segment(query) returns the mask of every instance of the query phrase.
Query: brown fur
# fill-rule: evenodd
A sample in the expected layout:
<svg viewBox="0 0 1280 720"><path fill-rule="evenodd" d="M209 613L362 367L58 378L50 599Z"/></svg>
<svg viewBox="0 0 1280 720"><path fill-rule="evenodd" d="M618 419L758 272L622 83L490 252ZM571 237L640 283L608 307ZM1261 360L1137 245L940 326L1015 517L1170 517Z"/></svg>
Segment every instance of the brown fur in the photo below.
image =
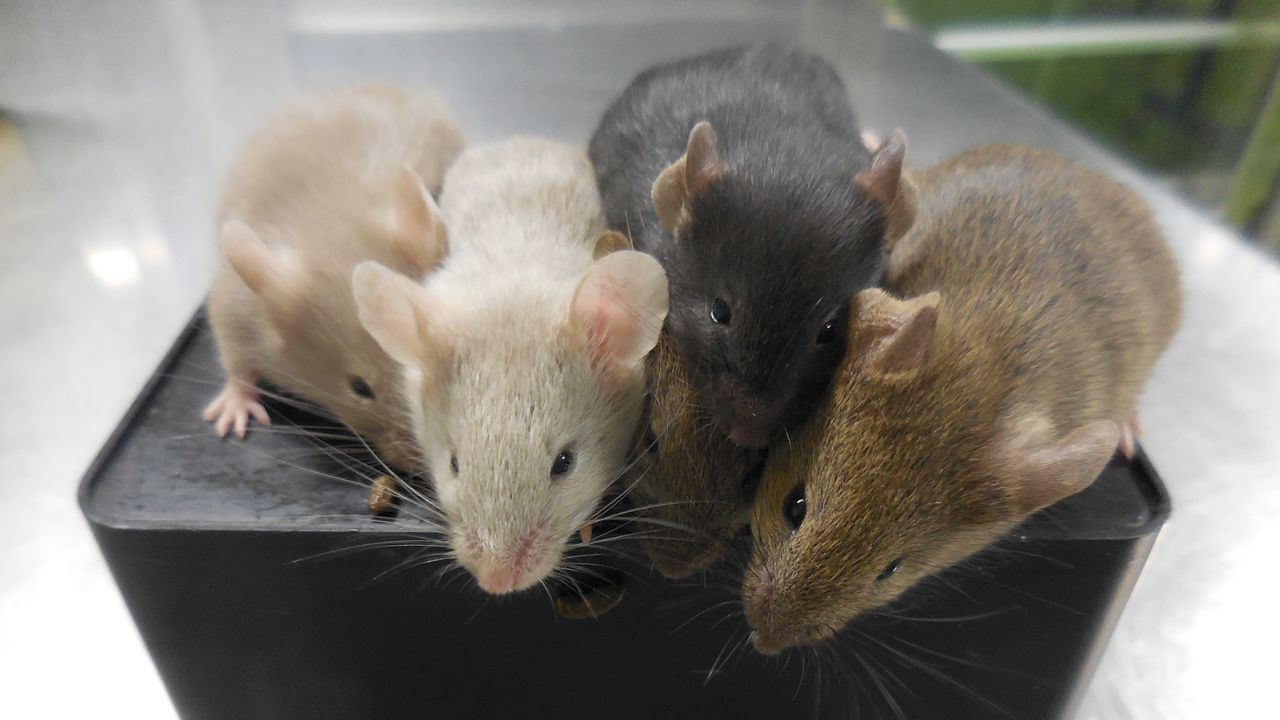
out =
<svg viewBox="0 0 1280 720"><path fill-rule="evenodd" d="M654 352L646 360L651 389L648 422L649 431L642 440L632 477L627 479L631 498L641 509L640 531L645 536L644 546L659 571L670 578L684 578L707 567L720 557L748 522L752 487L744 481L763 457L763 452L734 446L718 429L698 397L684 363L669 334L664 331Z"/></svg>
<svg viewBox="0 0 1280 720"><path fill-rule="evenodd" d="M851 309L850 350L836 377L831 397L793 442L773 450L751 519L757 548L744 580L744 604L759 650L769 652L826 638L861 613L887 603L925 576L957 562L989 544L1036 509L1089 485L1109 456L1151 367L1178 325L1180 297L1177 269L1146 207L1131 191L1097 173L1052 154L1023 147L998 146L975 149L918 175L919 208L914 228L892 249L887 288L909 302L897 302L873 290L858 294ZM784 500L803 482L808 514L793 535L783 517ZM881 582L875 579L898 557L901 569ZM872 322L881 311L898 322Z"/></svg>

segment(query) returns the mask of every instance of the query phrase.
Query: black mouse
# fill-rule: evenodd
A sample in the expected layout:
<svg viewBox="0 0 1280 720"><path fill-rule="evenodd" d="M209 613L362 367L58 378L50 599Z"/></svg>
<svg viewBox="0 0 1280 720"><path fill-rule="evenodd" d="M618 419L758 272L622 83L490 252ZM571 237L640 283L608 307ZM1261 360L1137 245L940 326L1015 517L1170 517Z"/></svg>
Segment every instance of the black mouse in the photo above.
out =
<svg viewBox="0 0 1280 720"><path fill-rule="evenodd" d="M883 273L885 246L910 224L910 210L898 183L906 147L900 133L893 134L872 154L864 145L844 86L831 66L816 56L795 48L766 45L724 50L654 67L642 72L606 111L588 146L610 227L626 234L637 249L656 255L668 274L671 296L668 327L715 422L734 443L757 448L804 419L827 388L835 367L845 351L848 301L858 291L878 283Z"/></svg>

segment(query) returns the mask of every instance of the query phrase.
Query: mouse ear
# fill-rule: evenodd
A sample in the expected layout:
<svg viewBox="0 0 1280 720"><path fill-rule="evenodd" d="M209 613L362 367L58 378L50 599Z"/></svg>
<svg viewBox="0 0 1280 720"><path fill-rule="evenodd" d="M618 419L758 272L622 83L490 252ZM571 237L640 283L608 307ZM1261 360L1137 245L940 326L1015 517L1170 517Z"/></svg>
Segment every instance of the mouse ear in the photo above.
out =
<svg viewBox="0 0 1280 720"><path fill-rule="evenodd" d="M855 182L865 195L884 209L887 214L885 241L886 248L908 231L915 219L918 192L914 184L902 171L907 147L904 134L900 130L896 130L874 150L869 164L855 176Z"/></svg>
<svg viewBox="0 0 1280 720"><path fill-rule="evenodd" d="M859 375L878 377L914 372L923 366L936 327L937 307L940 297L936 291L911 299L899 300L877 287L860 291L852 301L849 333L850 343L848 353L851 358L857 358Z"/></svg>
<svg viewBox="0 0 1280 720"><path fill-rule="evenodd" d="M1005 462L996 464L1007 467L1012 488L1013 509L1021 516L1029 514L1086 488L1097 478L1115 452L1120 439L1120 429L1114 421L1104 420L1090 423L1079 427L1057 442L1028 449L1005 451Z"/></svg>
<svg viewBox="0 0 1280 720"><path fill-rule="evenodd" d="M297 278L298 270L295 262L270 248L259 235L243 222L232 219L223 224L220 236L222 251L233 269L251 291L261 298L269 312L279 320L296 309L300 301Z"/></svg>
<svg viewBox="0 0 1280 720"><path fill-rule="evenodd" d="M631 243L622 233L612 230L606 230L597 238L593 253L593 259L598 260L607 255L617 251L633 249Z"/></svg>
<svg viewBox="0 0 1280 720"><path fill-rule="evenodd" d="M645 357L657 342L668 308L668 288L666 276L661 266L652 256L634 251L624 250L609 254L594 263L576 288L570 306L569 327L588 348L595 366L612 373L625 373L640 370Z"/></svg>
<svg viewBox="0 0 1280 720"><path fill-rule="evenodd" d="M389 356L403 365L425 367L435 354L430 335L430 299L420 285L374 261L364 261L353 270L352 288L361 324Z"/></svg>
<svg viewBox="0 0 1280 720"><path fill-rule="evenodd" d="M651 195L655 210L661 223L670 232L674 232L676 227L684 221L690 198L705 190L708 185L722 177L728 168L720 158L715 131L709 122L701 121L694 126L689 135L686 154L663 170L652 186Z"/></svg>
<svg viewBox="0 0 1280 720"><path fill-rule="evenodd" d="M395 249L413 275L420 278L430 273L442 262L448 251L447 230L439 208L416 172L405 164L398 169L395 184L395 202L390 233Z"/></svg>

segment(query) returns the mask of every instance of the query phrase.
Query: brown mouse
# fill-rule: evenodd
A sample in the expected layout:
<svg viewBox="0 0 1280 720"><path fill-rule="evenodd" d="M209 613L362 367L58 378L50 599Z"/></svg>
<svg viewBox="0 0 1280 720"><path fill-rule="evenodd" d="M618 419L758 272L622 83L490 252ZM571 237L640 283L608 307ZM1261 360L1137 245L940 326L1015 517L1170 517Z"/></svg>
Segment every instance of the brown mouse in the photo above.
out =
<svg viewBox="0 0 1280 720"><path fill-rule="evenodd" d="M1018 146L976 148L918 175L918 210L915 225L891 250L886 288L861 291L850 307L850 345L825 404L790 443L773 448L753 510L754 552L743 581L744 608L757 650L767 654L830 637L858 615L889 603L921 579L980 551L1032 513L1091 484L1117 448L1145 378L1179 323L1180 292L1177 268L1147 208L1134 193L1103 175L1050 153Z"/></svg>
<svg viewBox="0 0 1280 720"><path fill-rule="evenodd" d="M646 362L650 388L646 431L640 441L632 475L624 480L636 512L645 550L661 574L676 579L684 578L706 568L719 558L748 523L752 495L763 468L764 451L736 446L717 428L705 404L700 399L682 355L677 350L671 334L664 332Z"/></svg>

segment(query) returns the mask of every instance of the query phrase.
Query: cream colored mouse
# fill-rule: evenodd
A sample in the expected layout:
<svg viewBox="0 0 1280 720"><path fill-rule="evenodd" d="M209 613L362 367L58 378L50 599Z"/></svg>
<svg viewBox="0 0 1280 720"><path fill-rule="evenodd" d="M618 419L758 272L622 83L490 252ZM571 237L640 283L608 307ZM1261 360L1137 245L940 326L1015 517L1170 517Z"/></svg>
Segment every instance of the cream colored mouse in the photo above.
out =
<svg viewBox="0 0 1280 720"><path fill-rule="evenodd" d="M203 414L221 436L231 430L243 438L251 416L263 424L270 422L256 383L264 381L325 408L353 430L371 440L386 459L402 466L414 463L407 413L393 387L399 368L359 324L350 282L353 267L370 259L419 279L438 266L446 250L446 234L429 190L438 188L446 169L461 150L465 140L437 99L389 87L366 86L302 96L284 105L249 139L229 175L219 215L222 261L208 301L209 318L229 381Z"/></svg>
<svg viewBox="0 0 1280 720"><path fill-rule="evenodd" d="M616 233L601 234L603 219L592 171L583 149L545 140L517 139L465 151L447 175L441 205L450 233L450 255L422 286L373 262L358 266L353 279L362 322L388 353L405 365L407 401L414 418L414 431L446 517L453 554L487 592L498 594L525 589L543 580L559 566L568 543L578 534L586 541L603 495L622 471L643 409L645 357L657 341L667 310L667 281L661 266L652 257L631 250L604 253L620 244Z"/></svg>

